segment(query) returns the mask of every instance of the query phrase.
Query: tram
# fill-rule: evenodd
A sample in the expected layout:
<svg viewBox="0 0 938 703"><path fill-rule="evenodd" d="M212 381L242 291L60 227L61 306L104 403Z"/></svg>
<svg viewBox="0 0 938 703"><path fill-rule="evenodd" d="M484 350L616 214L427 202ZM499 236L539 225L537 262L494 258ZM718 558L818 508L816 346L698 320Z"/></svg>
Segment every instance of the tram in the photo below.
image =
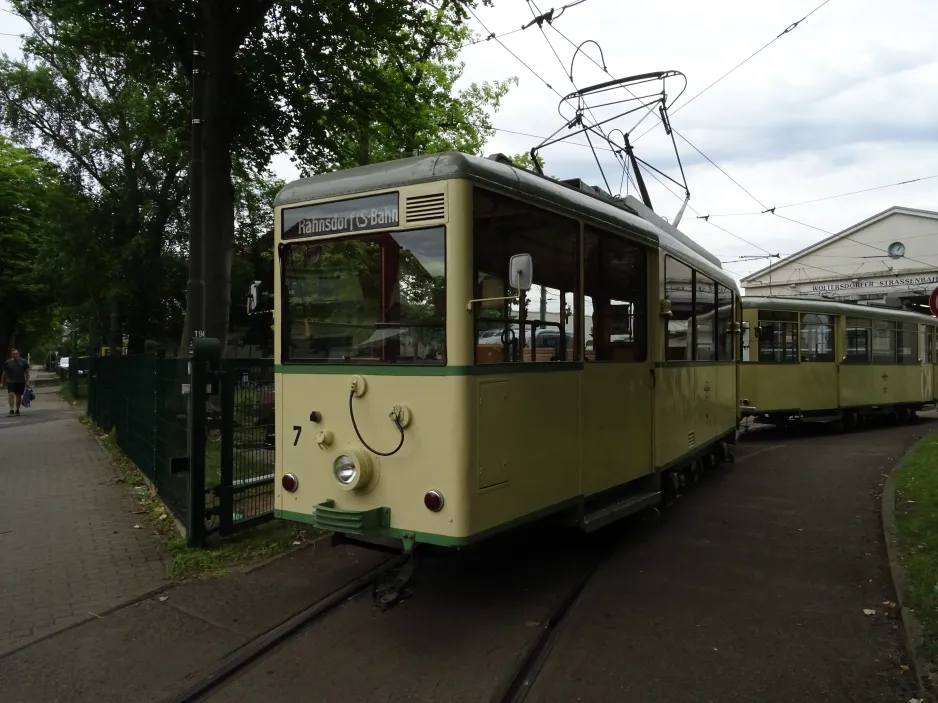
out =
<svg viewBox="0 0 938 703"><path fill-rule="evenodd" d="M275 199L275 241L276 516L355 538L391 538L407 552L419 542L457 548L544 516L564 517L588 532L660 501L700 468L726 457L738 431L737 354L741 316L738 287L716 259L632 196L621 200L577 180L557 181L516 167L503 155L485 158L452 152L396 160L298 180L285 186Z"/></svg>
<svg viewBox="0 0 938 703"><path fill-rule="evenodd" d="M938 318L901 310L821 300L743 296L743 322L740 373L741 414L763 424L786 425L809 421L840 421L849 430L873 415L889 415L900 420L910 420L918 410L934 407L938 396L938 376L935 372L935 334Z"/></svg>

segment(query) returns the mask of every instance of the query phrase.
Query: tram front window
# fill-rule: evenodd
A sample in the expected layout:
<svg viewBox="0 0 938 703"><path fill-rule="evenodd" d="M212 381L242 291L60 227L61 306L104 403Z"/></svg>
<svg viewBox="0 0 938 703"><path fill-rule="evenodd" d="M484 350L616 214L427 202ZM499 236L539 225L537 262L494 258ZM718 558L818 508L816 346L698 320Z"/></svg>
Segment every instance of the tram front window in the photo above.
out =
<svg viewBox="0 0 938 703"><path fill-rule="evenodd" d="M356 236L313 242L295 242L286 244L282 253L281 272L285 284L282 289L283 360L295 362L430 364L445 364L445 227Z"/></svg>

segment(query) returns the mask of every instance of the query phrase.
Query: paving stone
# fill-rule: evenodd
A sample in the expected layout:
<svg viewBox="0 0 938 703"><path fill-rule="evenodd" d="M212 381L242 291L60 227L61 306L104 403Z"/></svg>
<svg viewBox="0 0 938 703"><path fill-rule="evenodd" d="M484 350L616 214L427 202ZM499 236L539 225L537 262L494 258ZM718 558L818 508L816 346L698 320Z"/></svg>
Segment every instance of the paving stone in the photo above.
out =
<svg viewBox="0 0 938 703"><path fill-rule="evenodd" d="M159 539L150 529L133 530L145 516L131 514L136 508L123 483L114 483L115 471L103 449L78 421L78 413L67 405L51 389L39 388L31 408L23 408L20 418L0 414L0 654L33 639L75 624L94 613L140 596L167 583Z"/></svg>

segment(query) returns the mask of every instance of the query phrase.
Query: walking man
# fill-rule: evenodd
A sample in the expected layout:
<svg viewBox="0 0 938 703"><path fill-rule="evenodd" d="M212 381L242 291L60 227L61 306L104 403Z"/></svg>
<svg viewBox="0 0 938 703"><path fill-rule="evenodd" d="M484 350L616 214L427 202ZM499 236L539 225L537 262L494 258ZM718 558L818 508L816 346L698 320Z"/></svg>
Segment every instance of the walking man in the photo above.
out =
<svg viewBox="0 0 938 703"><path fill-rule="evenodd" d="M8 393L9 415L20 415L20 409L22 401L22 397L29 379L29 365L27 361L21 358L17 349L11 349L11 358L4 363L0 377L0 385L5 385Z"/></svg>

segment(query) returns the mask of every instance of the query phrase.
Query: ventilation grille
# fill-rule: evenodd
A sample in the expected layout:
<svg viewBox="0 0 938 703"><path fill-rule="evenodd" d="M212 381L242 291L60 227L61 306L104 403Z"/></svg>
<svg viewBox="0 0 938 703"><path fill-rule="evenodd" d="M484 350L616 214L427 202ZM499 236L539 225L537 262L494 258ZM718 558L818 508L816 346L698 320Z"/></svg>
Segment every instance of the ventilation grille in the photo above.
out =
<svg viewBox="0 0 938 703"><path fill-rule="evenodd" d="M695 432L691 430L688 434L688 447L693 447L695 444Z"/></svg>
<svg viewBox="0 0 938 703"><path fill-rule="evenodd" d="M407 223L441 220L445 218L445 197L443 193L415 196L406 199L405 210L405 215Z"/></svg>

